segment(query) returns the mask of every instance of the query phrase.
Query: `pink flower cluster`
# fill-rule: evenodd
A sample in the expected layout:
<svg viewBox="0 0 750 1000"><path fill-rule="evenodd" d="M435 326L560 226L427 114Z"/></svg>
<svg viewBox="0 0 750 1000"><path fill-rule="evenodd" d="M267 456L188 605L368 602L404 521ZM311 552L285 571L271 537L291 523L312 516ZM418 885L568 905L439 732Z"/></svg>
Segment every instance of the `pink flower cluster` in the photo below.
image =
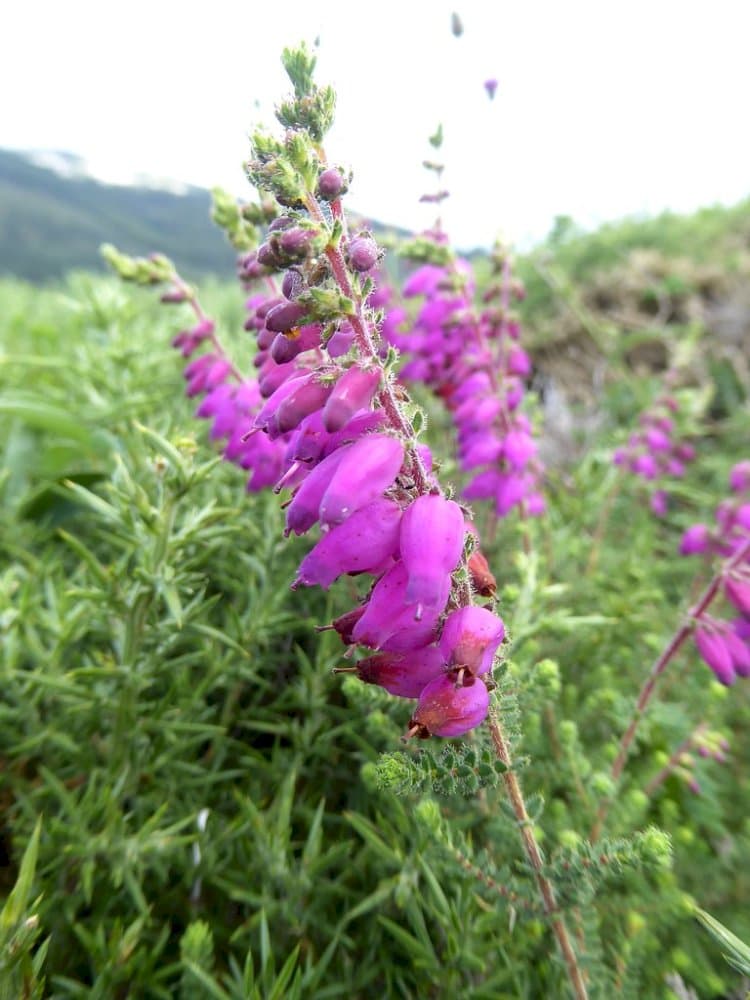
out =
<svg viewBox="0 0 750 1000"><path fill-rule="evenodd" d="M187 358L191 358L184 371L187 397L203 396L195 415L212 421L210 435L212 440L225 440L223 458L251 472L247 485L248 491L258 491L276 482L281 472L284 454L284 445L261 436L247 436L253 426L254 417L261 405L262 399L258 383L241 377L224 353L215 335L214 323L198 310L199 318L195 326L178 334L171 343ZM177 285L162 298L169 302L187 301L184 286ZM194 357L199 348L207 343L211 349Z"/></svg>
<svg viewBox="0 0 750 1000"><path fill-rule="evenodd" d="M650 409L641 415L639 430L631 434L625 446L616 450L613 457L614 464L628 470L656 487L650 494L650 505L653 513L659 517L664 517L668 511L669 496L668 491L663 484L665 480L680 478L684 475L686 464L694 460L696 451L690 443L679 439L676 431L674 417L679 408L675 397L665 394L658 399Z"/></svg>
<svg viewBox="0 0 750 1000"><path fill-rule="evenodd" d="M504 636L503 621L485 608L456 606L452 576L462 560L467 529L460 505L442 496L434 480L428 479L429 450L411 446L388 420L377 399L385 378L379 363L352 355L353 330L347 321L340 322L323 346L321 325L288 326L288 306L296 303L257 298L249 300L251 313L247 326L257 331L259 388L266 401L254 419L254 429L272 440L285 439L284 470L275 487L294 490L286 511L286 533L304 534L319 523L322 537L302 561L294 585L329 587L341 575L369 574L376 579L363 603L333 623L345 644L373 650L353 668L364 681L380 685L394 695L419 699L409 727L412 735L458 736L479 724L487 714L490 696L483 679ZM424 493L414 487L420 476L424 481Z"/></svg>
<svg viewBox="0 0 750 1000"><path fill-rule="evenodd" d="M504 623L490 609L469 605L473 582L478 594L493 595L495 584L460 505L444 496L431 472L431 454L418 444L400 415L378 353L345 316L326 323L312 322L308 280L323 266L317 259L315 231L283 216L272 223L267 239L255 254L244 254L240 270L245 283L264 277L271 291L248 297L246 329L255 333L257 380L243 381L222 351L212 324L176 277L166 301L190 301L200 321L172 341L190 361L185 371L188 396L203 396L196 415L212 420L211 437L226 440L224 457L254 471L248 487L293 491L286 505L286 534L305 534L318 524L322 535L300 565L293 586L329 586L342 575L368 574L375 579L362 603L332 623L346 645L365 647L369 653L351 668L366 682L380 685L394 695L417 700L408 735L454 737L483 722L489 707L489 674L495 654L504 637ZM380 253L371 237L360 234L346 243L343 258L354 274L375 267ZM280 295L271 274L283 270ZM211 349L192 357L206 343Z"/></svg>
<svg viewBox="0 0 750 1000"><path fill-rule="evenodd" d="M445 402L456 427L460 468L473 476L461 494L467 499L491 499L498 517L506 517L515 506L526 516L541 514L546 507L539 485L543 471L528 418L519 408L524 396L524 381L531 373L531 360L518 343L520 332L519 324L508 317L507 301L497 307L489 297L479 314L473 304L472 274L469 266L460 260L453 268L423 265L408 278L403 288L404 298L423 297L423 302L414 320L408 323L406 309L397 306L386 310L383 334L409 358L400 375L406 381L421 381Z"/></svg>
<svg viewBox="0 0 750 1000"><path fill-rule="evenodd" d="M703 554L729 558L729 568L724 575L722 585L724 596L740 616L729 621L704 614L699 617L694 635L697 648L701 656L722 683L731 685L737 676L750 677L750 548L750 461L742 461L732 468L729 479L730 490L733 495L720 503L716 511L716 526L713 530L706 524L695 524L684 532L679 551L684 555Z"/></svg>

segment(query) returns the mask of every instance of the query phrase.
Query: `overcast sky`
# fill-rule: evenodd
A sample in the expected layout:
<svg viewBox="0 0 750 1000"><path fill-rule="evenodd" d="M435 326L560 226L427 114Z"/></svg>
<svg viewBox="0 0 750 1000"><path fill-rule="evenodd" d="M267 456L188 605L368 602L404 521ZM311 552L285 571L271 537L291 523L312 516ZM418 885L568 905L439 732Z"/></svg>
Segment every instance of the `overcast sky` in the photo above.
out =
<svg viewBox="0 0 750 1000"><path fill-rule="evenodd" d="M690 209L718 201L730 203L750 194L750 54L750 4L747 0L588 2L584 0L453 0L381 0L369 4L329 0L243 0L91 2L30 0L6 4L0 55L0 147L68 150L82 155L103 178L124 181L140 172L204 186L220 184L239 194L247 191L241 168L252 123L271 120L274 102L289 89L278 59L283 46L320 37L318 78L338 88L337 121L328 143L329 157L351 165L356 175L348 204L371 217L412 228L427 227L434 214L417 200L428 184L420 162L432 153L426 138L443 122L447 228L458 245L489 244L499 232L524 244L547 233L556 214L569 214L586 226L628 214ZM492 76L499 81L495 101L489 101L482 83ZM460 38L450 31L454 9L464 25Z"/></svg>

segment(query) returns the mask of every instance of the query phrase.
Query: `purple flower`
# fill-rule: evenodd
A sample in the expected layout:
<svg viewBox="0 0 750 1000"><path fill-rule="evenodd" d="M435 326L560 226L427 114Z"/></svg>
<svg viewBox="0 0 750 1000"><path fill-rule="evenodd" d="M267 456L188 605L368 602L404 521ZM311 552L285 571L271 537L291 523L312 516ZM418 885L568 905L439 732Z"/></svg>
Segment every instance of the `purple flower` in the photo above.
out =
<svg viewBox="0 0 750 1000"><path fill-rule="evenodd" d="M372 571L398 552L399 530L401 519L401 508L395 502L381 498L366 505L353 513L347 520L328 531L301 562L295 584L318 585L327 589L336 578L345 573L351 574Z"/></svg>
<svg viewBox="0 0 750 1000"><path fill-rule="evenodd" d="M408 575L403 563L399 562L381 577L373 589L362 616L354 627L352 635L355 642L380 650L400 652L427 646L434 638L440 610L429 609L417 620L417 606L414 602L406 603L406 591Z"/></svg>
<svg viewBox="0 0 750 1000"><path fill-rule="evenodd" d="M680 545L680 554L684 555L701 554L708 550L710 542L710 532L707 526L701 523L693 525L687 529L683 535Z"/></svg>
<svg viewBox="0 0 750 1000"><path fill-rule="evenodd" d="M417 698L428 683L443 673L445 669L444 659L436 646L432 645L400 653L379 653L361 660L356 665L357 674L364 682L381 686L394 695L407 698Z"/></svg>
<svg viewBox="0 0 750 1000"><path fill-rule="evenodd" d="M379 255L379 249L377 244L373 238L368 235L356 237L349 242L348 249L348 259L351 267L358 272L366 272L373 268L378 261Z"/></svg>
<svg viewBox="0 0 750 1000"><path fill-rule="evenodd" d="M365 369L358 365L354 365L339 377L323 410L323 421L327 430L333 432L341 429L357 412L370 406L381 379L381 372L377 369Z"/></svg>
<svg viewBox="0 0 750 1000"><path fill-rule="evenodd" d="M458 669L463 668L471 674L480 675L490 670L496 650L505 637L504 625L500 618L485 608L470 606L457 609L449 614L445 621L439 642L439 646L449 666Z"/></svg>
<svg viewBox="0 0 750 1000"><path fill-rule="evenodd" d="M724 581L724 591L727 598L743 615L750 616L750 582L746 579L735 576L729 576Z"/></svg>
<svg viewBox="0 0 750 1000"><path fill-rule="evenodd" d="M493 78L489 78L484 83L484 87L487 93L490 100L493 100L498 86L498 81Z"/></svg>
<svg viewBox="0 0 750 1000"><path fill-rule="evenodd" d="M662 489L656 491L651 495L650 502L650 506L653 513L659 517L665 517L668 511L668 494Z"/></svg>
<svg viewBox="0 0 750 1000"><path fill-rule="evenodd" d="M750 490L750 461L745 460L736 464L730 471L729 479L730 489L734 492L741 493Z"/></svg>
<svg viewBox="0 0 750 1000"><path fill-rule="evenodd" d="M712 670L719 681L726 686L733 684L735 677L735 672L730 651L724 638L717 629L698 625L694 635L696 646L701 657Z"/></svg>
<svg viewBox="0 0 750 1000"><path fill-rule="evenodd" d="M406 602L415 603L420 607L442 610L445 606L451 586L451 574L459 561L463 548L465 531L464 516L458 504L434 493L419 497L406 508L401 526L400 545L401 558L408 574L408 583L405 596Z"/></svg>
<svg viewBox="0 0 750 1000"><path fill-rule="evenodd" d="M286 535L292 532L299 535L308 531L319 519L321 501L331 481L332 476L347 454L347 448L341 448L328 456L310 472L294 495L286 514Z"/></svg>
<svg viewBox="0 0 750 1000"><path fill-rule="evenodd" d="M454 678L445 674L436 678L426 685L420 695L417 707L410 722L410 729L417 729L415 734L423 738L432 735L448 738L460 736L479 725L486 718L489 708L489 694L484 682L473 679L458 687Z"/></svg>
<svg viewBox="0 0 750 1000"><path fill-rule="evenodd" d="M346 453L336 469L320 504L320 523L331 525L341 523L356 510L378 497L392 484L403 463L404 449L402 442L398 438L385 434L370 434L356 441L346 449Z"/></svg>

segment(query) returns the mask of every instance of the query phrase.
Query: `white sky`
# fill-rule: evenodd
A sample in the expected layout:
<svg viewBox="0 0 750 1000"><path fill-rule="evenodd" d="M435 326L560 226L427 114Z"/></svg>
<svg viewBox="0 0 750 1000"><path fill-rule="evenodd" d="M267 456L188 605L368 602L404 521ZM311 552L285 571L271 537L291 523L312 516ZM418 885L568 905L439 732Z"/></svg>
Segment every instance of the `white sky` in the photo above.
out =
<svg viewBox="0 0 750 1000"><path fill-rule="evenodd" d="M320 35L318 80L335 84L339 96L337 121L328 143L329 157L351 165L356 175L348 204L371 217L412 228L429 226L435 212L417 201L429 182L420 162L433 154L426 140L440 121L444 127L445 186L453 193L444 212L447 228L458 245L489 244L499 232L523 243L546 234L556 214L568 214L587 226L626 214L689 209L716 201L733 202L750 193L750 3L746 0L617 0L500 0L381 0L370 4L331 0L251 0L88 2L84 0L10 0L4 8L0 52L0 147L68 150L84 156L102 178L122 181L140 172L206 186L218 183L240 194L247 191L240 164L247 155L247 135L254 121L271 122L273 103L289 89L278 59L283 46ZM500 81L495 102L489 102L482 83L491 76ZM451 32L451 11L459 13L465 32L457 39Z"/></svg>

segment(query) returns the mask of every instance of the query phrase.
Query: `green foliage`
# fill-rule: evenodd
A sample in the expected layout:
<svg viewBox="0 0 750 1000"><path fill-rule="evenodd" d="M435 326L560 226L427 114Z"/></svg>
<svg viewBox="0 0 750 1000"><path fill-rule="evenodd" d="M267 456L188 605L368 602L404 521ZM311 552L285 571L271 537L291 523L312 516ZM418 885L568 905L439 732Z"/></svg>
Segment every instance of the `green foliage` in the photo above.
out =
<svg viewBox="0 0 750 1000"><path fill-rule="evenodd" d="M722 924L708 913L698 908L695 915L714 939L725 949L724 957L729 963L746 977L750 977L750 947L738 938Z"/></svg>
<svg viewBox="0 0 750 1000"><path fill-rule="evenodd" d="M181 395L180 364L168 341L190 315L187 305L160 311L148 287L164 262L116 257L133 286L79 276L60 289L41 292L13 282L0 285L0 677L4 694L0 714L0 849L9 859L3 879L0 960L30 996L101 997L329 998L359 996L564 997L564 977L506 793L508 775L483 731L464 741L397 746L413 707L355 679L332 675L343 651L335 634L314 629L352 606L368 584L350 577L329 590L288 589L307 540L284 541L277 497L245 494L242 473L219 461ZM532 828L587 975L591 996L666 996L665 975L676 974L702 997L729 994L738 977L694 925L695 901L748 940L750 830L743 805L750 793L748 687L721 688L687 645L670 669L641 725L622 781L612 782L610 766L643 677L682 618L698 567L675 554L680 532L694 520L709 519L734 461L747 455L747 400L741 393L715 412L704 384L684 398L699 453L664 520L656 522L633 484L616 484L610 450L655 392L655 379L637 379L613 349L618 378L601 393L602 430L585 458L548 474L549 515L532 523L479 523L508 635L493 701L512 748L512 775L523 784ZM695 796L678 772L644 792L674 750L700 723L730 738L727 763L696 757L689 765L702 787ZM250 364L240 298L233 289L209 285L200 298L243 368ZM444 420L431 403L426 441L443 456ZM614 799L601 841L587 838L603 799ZM230 231L244 209L225 205Z"/></svg>

